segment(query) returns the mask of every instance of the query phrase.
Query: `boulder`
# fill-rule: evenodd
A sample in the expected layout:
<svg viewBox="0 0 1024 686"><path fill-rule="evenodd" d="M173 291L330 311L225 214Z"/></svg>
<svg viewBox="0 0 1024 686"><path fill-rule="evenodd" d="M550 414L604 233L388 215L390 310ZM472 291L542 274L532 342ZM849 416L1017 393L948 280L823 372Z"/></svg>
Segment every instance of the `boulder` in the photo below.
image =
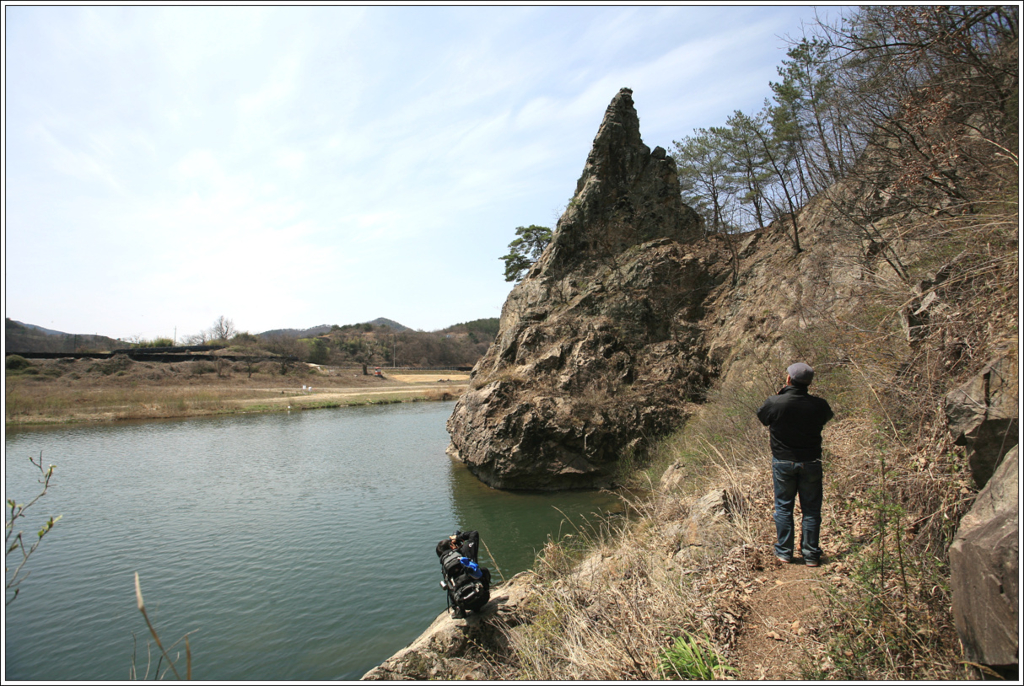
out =
<svg viewBox="0 0 1024 686"><path fill-rule="evenodd" d="M1009 452L961 522L949 551L954 619L968 660L989 666L1005 676L1016 675L1019 661L1018 652L1019 550L1018 449L1015 445Z"/></svg>
<svg viewBox="0 0 1024 686"><path fill-rule="evenodd" d="M1018 441L1019 398L1017 360L1014 352L992 360L976 375L964 384L948 394L944 400L944 407L949 429L957 444L967 446L969 464L976 484L981 488L985 486L1003 457Z"/></svg>
<svg viewBox="0 0 1024 686"><path fill-rule="evenodd" d="M658 490L662 492L670 492L679 489L685 485L685 470L680 462L673 462L665 471L660 478L658 486Z"/></svg>
<svg viewBox="0 0 1024 686"><path fill-rule="evenodd" d="M465 463L475 476L496 488L549 490L614 486L623 459L641 456L647 439L662 435L682 421L684 403L699 396L712 377L699 325L704 299L727 265L707 249L703 255L688 244L702 235L697 214L681 203L674 162L659 147L652 151L642 142L630 90L622 89L609 105L569 207L558 223L550 245L505 301L496 340L471 373L470 387L457 404L448 423L451 456Z"/></svg>

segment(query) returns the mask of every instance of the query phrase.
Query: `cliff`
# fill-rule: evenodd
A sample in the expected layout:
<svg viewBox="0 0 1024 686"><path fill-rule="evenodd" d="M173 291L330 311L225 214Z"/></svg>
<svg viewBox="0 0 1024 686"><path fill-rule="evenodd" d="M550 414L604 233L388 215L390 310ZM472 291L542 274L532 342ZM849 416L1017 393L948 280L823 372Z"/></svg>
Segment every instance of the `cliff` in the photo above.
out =
<svg viewBox="0 0 1024 686"><path fill-rule="evenodd" d="M713 374L699 327L704 296L722 279L727 267L712 242L695 249L702 236L699 217L680 201L674 163L661 147L650 150L642 141L630 89L622 89L609 105L573 197L543 255L509 296L503 308L497 339L472 371L470 390L460 399L448 423L451 442L449 453L490 486L508 489L553 489L602 487L614 484L624 455L641 456L647 447L645 438L660 436L682 421L686 401L700 397Z"/></svg>
<svg viewBox="0 0 1024 686"><path fill-rule="evenodd" d="M521 597L504 611L501 599L479 625L456 625L440 617L427 634L372 676L427 678L656 678L666 637L700 633L749 678L796 678L795 665L775 661L758 641L793 641L812 657L803 674L824 678L951 678L967 658L1003 675L1016 674L1018 520L1016 450L1018 418L1016 185L997 185L998 160L956 189L960 200L936 193L932 171L901 167L906 143L880 135L852 173L782 220L743 236L701 236L697 219L671 195L672 162L642 144L629 90L620 91L609 108L571 202L547 250L505 302L498 335L449 421L452 454L484 481L499 488L575 488L615 484L654 439L684 425L662 491L643 514L582 561L549 545L533 574L500 594ZM828 451L826 564L808 581L762 557L775 534L763 514L772 508L766 442L751 415L795 358L816 367L815 392L828 398L838 414L824 436ZM757 615L771 605L773 584L831 588L836 596L804 618ZM720 493L713 514L699 504L707 492ZM946 148L984 144L976 138L942 142ZM949 591L934 579L952 579Z"/></svg>

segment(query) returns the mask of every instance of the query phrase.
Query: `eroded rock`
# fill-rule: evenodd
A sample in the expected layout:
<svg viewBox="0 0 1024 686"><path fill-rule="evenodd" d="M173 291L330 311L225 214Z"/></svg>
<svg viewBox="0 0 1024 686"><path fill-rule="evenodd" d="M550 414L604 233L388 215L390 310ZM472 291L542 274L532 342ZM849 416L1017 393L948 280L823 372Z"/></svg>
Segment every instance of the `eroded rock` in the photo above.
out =
<svg viewBox="0 0 1024 686"><path fill-rule="evenodd" d="M1019 533L1019 480L1018 449L1016 445L1007 455L961 522L949 552L954 616L958 632L969 660L990 666L1005 674L1015 673L1018 669Z"/></svg>
<svg viewBox="0 0 1024 686"><path fill-rule="evenodd" d="M643 453L646 440L664 434L682 420L684 402L704 391L712 375L699 326L703 300L724 271L714 253L696 251L685 243L701 236L699 217L680 201L674 163L659 147L652 151L642 142L630 90L622 89L609 106L573 198L544 254L507 298L495 342L473 371L469 388L449 418L450 455L464 462L476 476L493 487L512 489L559 489L613 486L622 460Z"/></svg>
<svg viewBox="0 0 1024 686"><path fill-rule="evenodd" d="M984 487L1005 454L1018 442L1019 400L1017 361L1015 356L1009 354L991 361L975 376L966 383L947 395L943 403L949 429L957 444L967 446L969 462L975 482L980 487Z"/></svg>
<svg viewBox="0 0 1024 686"><path fill-rule="evenodd" d="M519 609L533 588L532 573L525 572L515 576L506 583L492 588L492 600L478 613L469 612L465 619L454 620L447 611L438 616L430 626L408 646L365 674L361 680L468 680L479 681L496 678L484 653L492 655L503 653L507 647L506 631L519 622Z"/></svg>

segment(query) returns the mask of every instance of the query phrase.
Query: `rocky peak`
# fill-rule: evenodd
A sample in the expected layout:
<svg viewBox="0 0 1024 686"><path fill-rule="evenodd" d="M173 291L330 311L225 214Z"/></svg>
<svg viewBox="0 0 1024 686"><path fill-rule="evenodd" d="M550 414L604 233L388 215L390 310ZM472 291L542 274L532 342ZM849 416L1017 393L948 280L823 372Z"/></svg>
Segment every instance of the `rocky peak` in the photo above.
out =
<svg viewBox="0 0 1024 686"><path fill-rule="evenodd" d="M644 450L640 437L656 437L679 423L684 403L708 384L707 358L696 323L704 296L719 278L708 273L716 255L701 256L688 244L701 236L699 216L680 201L675 165L660 147L651 151L642 141L630 90L622 88L609 105L569 207L559 221L551 244L527 275L512 291L503 308L498 337L473 371L468 392L460 399L447 426L452 438L449 454L466 463L474 474L493 487L516 489L549 489L599 487L615 483L619 459Z"/></svg>
<svg viewBox="0 0 1024 686"><path fill-rule="evenodd" d="M622 88L609 104L569 206L557 225L551 248L538 264L538 272L558 273L586 262L609 258L632 246L658 238L667 238L681 242L690 242L701 237L700 220L694 212L682 204L679 194L675 163L660 146L650 150L641 139L639 121L630 89Z"/></svg>

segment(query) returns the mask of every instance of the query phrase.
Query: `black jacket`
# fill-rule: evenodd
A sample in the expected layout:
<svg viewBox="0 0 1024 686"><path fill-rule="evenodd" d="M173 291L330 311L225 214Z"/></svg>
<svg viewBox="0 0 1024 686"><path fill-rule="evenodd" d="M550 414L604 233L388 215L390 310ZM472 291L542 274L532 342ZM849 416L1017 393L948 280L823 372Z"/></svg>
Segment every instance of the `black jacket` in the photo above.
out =
<svg viewBox="0 0 1024 686"><path fill-rule="evenodd" d="M827 401L823 399L809 394L806 387L788 385L781 389L779 394L769 397L757 412L758 420L770 429L770 445L774 459L801 462L817 460L821 458L821 432L823 427L834 415Z"/></svg>

